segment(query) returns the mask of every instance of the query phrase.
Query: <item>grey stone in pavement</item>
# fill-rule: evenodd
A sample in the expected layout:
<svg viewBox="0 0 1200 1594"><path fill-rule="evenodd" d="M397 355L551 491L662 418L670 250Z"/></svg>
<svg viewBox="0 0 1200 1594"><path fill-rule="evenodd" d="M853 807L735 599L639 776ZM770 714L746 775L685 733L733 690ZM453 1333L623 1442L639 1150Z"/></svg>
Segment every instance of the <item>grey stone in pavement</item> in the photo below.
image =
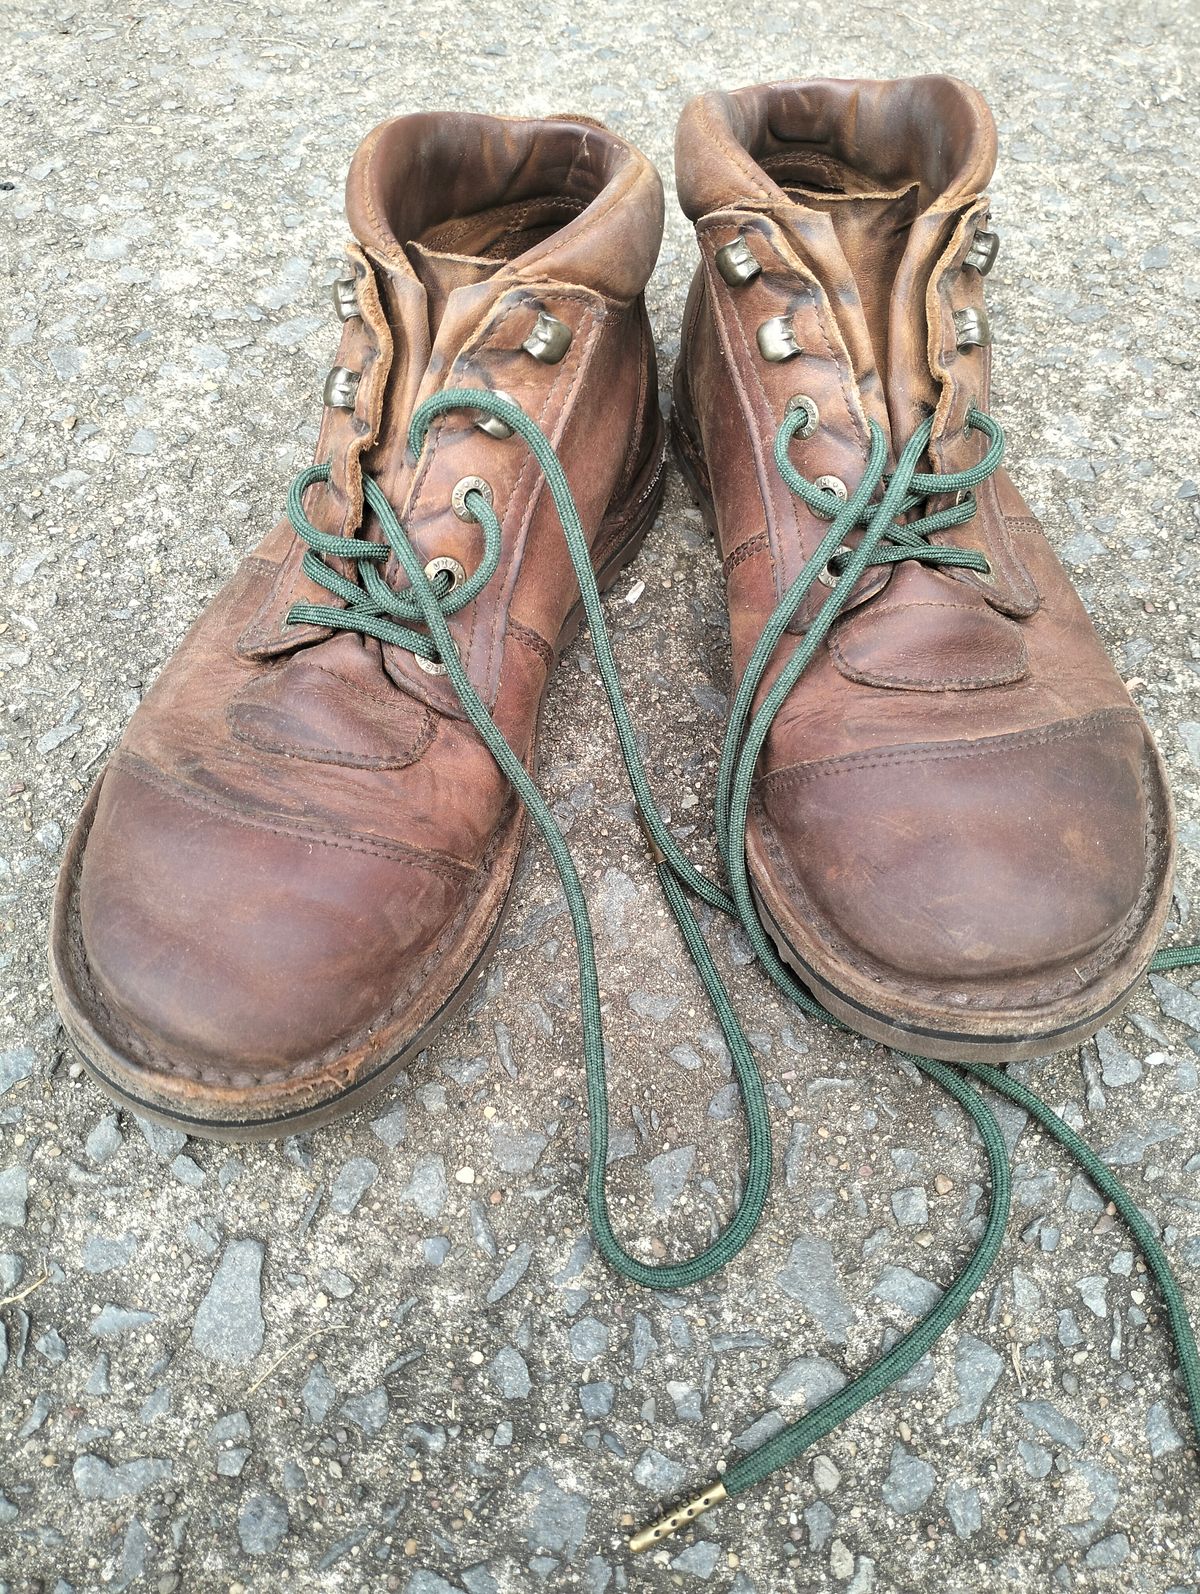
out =
<svg viewBox="0 0 1200 1594"><path fill-rule="evenodd" d="M486 1299L488 1304L492 1305L507 1296L518 1284L525 1274L532 1258L532 1248L527 1243L516 1248L487 1292Z"/></svg>
<svg viewBox="0 0 1200 1594"><path fill-rule="evenodd" d="M137 1250L137 1237L129 1232L112 1238L101 1235L95 1235L89 1238L84 1246L81 1259L82 1269L91 1274L102 1274L127 1266Z"/></svg>
<svg viewBox="0 0 1200 1594"><path fill-rule="evenodd" d="M969 1538L982 1528L982 1510L979 1489L959 1482L954 1482L946 1489L946 1506L956 1536L961 1539Z"/></svg>
<svg viewBox="0 0 1200 1594"><path fill-rule="evenodd" d="M766 1398L772 1403L782 1405L795 1400L801 1401L805 1411L811 1409L845 1386L847 1379L845 1373L830 1360L820 1357L802 1357L791 1362L769 1387Z"/></svg>
<svg viewBox="0 0 1200 1594"><path fill-rule="evenodd" d="M401 1202L411 1204L424 1218L431 1219L439 1217L448 1199L448 1187L446 1179L444 1161L439 1157L428 1157L421 1160L416 1167L406 1189L399 1194L398 1198Z"/></svg>
<svg viewBox="0 0 1200 1594"><path fill-rule="evenodd" d="M183 1149L187 1142L187 1136L182 1132L168 1128L158 1122L135 1115L134 1122L152 1151L161 1158L168 1161L173 1160Z"/></svg>
<svg viewBox="0 0 1200 1594"><path fill-rule="evenodd" d="M1072 1451L1079 1451L1083 1446L1085 1436L1083 1428L1075 1421L1063 1413L1049 1400L1037 1400L1019 1403L1019 1410L1034 1430L1054 1443L1061 1445Z"/></svg>
<svg viewBox="0 0 1200 1594"><path fill-rule="evenodd" d="M492 1382L505 1400L523 1399L528 1396L532 1387L528 1367L523 1357L514 1347L508 1346L501 1349L493 1359L489 1372Z"/></svg>
<svg viewBox="0 0 1200 1594"><path fill-rule="evenodd" d="M0 1097L4 1096L13 1086L28 1078L33 1073L36 1063L36 1057L33 1049L27 1046L20 1046L0 1050Z"/></svg>
<svg viewBox="0 0 1200 1594"><path fill-rule="evenodd" d="M85 1501L112 1501L141 1496L161 1484L170 1483L174 1472L174 1462L168 1458L135 1458L123 1461L115 1466L97 1455L85 1453L76 1458L72 1468L72 1478L79 1497Z"/></svg>
<svg viewBox="0 0 1200 1594"><path fill-rule="evenodd" d="M936 1481L935 1471L929 1463L897 1443L893 1448L889 1472L883 1486L883 1499L886 1506L897 1514L904 1515L917 1511L926 1503L933 1491Z"/></svg>
<svg viewBox="0 0 1200 1594"><path fill-rule="evenodd" d="M633 1466L632 1477L643 1489L652 1490L658 1495L668 1497L682 1487L687 1475L687 1469L676 1460L653 1447L647 1447Z"/></svg>
<svg viewBox="0 0 1200 1594"><path fill-rule="evenodd" d="M28 1174L24 1167L16 1165L0 1172L0 1226L17 1229L25 1227L29 1192Z"/></svg>
<svg viewBox="0 0 1200 1594"><path fill-rule="evenodd" d="M107 1115L89 1134L85 1143L86 1153L93 1162L99 1165L106 1163L121 1147L123 1143L116 1114Z"/></svg>
<svg viewBox="0 0 1200 1594"><path fill-rule="evenodd" d="M913 1186L895 1191L891 1198L891 1206L897 1221L902 1227L923 1228L929 1221L928 1203L926 1193L922 1186Z"/></svg>
<svg viewBox="0 0 1200 1594"><path fill-rule="evenodd" d="M1003 1360L993 1347L964 1331L959 1337L955 1353L955 1372L959 1394L958 1403L945 1419L946 1428L953 1428L977 1421L984 1404L996 1386L1003 1369Z"/></svg>
<svg viewBox="0 0 1200 1594"><path fill-rule="evenodd" d="M679 1198L695 1161L695 1146L677 1147L651 1159L646 1166L646 1172L651 1184L653 1211L662 1216L669 1212Z"/></svg>
<svg viewBox="0 0 1200 1594"><path fill-rule="evenodd" d="M607 1354L610 1342L610 1333L607 1327L591 1315L574 1323L569 1330L568 1339L571 1357L578 1364L587 1364Z"/></svg>
<svg viewBox="0 0 1200 1594"><path fill-rule="evenodd" d="M264 1248L260 1241L245 1239L230 1242L223 1253L208 1289L196 1312L192 1328L192 1345L208 1360L229 1365L245 1365L257 1355L263 1344L264 1332L261 1299L261 1282Z"/></svg>
<svg viewBox="0 0 1200 1594"><path fill-rule="evenodd" d="M379 1169L376 1163L365 1157L350 1158L342 1167L334 1180L330 1196L330 1209L338 1215L347 1216L353 1213L367 1191L378 1177Z"/></svg>
<svg viewBox="0 0 1200 1594"><path fill-rule="evenodd" d="M1156 1460L1182 1448L1184 1441L1176 1427L1170 1411L1164 1403L1157 1402L1151 1406L1146 1418L1146 1432L1152 1456Z"/></svg>
<svg viewBox="0 0 1200 1594"><path fill-rule="evenodd" d="M336 1398L336 1390L322 1363L317 1360L310 1370L301 1390L301 1399L309 1422L318 1425L324 1422Z"/></svg>
<svg viewBox="0 0 1200 1594"><path fill-rule="evenodd" d="M286 1505L279 1497L271 1494L256 1493L249 1496L239 1511L237 1525L238 1537L242 1548L247 1554L255 1556L268 1555L277 1550L288 1529L288 1513Z"/></svg>
<svg viewBox="0 0 1200 1594"><path fill-rule="evenodd" d="M530 1549L562 1553L569 1560L573 1560L586 1531L589 1512L588 1502L580 1493L561 1485L547 1466L530 1469L521 1481L520 1492L526 1503L521 1531Z"/></svg>
<svg viewBox="0 0 1200 1594"><path fill-rule="evenodd" d="M830 1342L836 1345L845 1345L848 1330L854 1319L853 1307L837 1273L830 1241L814 1236L804 1236L793 1242L787 1265L777 1276L778 1286L810 1314Z"/></svg>
<svg viewBox="0 0 1200 1594"><path fill-rule="evenodd" d="M116 1339L128 1334L155 1320L156 1314L133 1308L128 1308L109 1302L93 1318L89 1327L89 1334L95 1339Z"/></svg>
<svg viewBox="0 0 1200 1594"><path fill-rule="evenodd" d="M697 1540L675 1555L670 1563L672 1571L707 1581L712 1577L720 1558L720 1546L712 1540Z"/></svg>
<svg viewBox="0 0 1200 1594"><path fill-rule="evenodd" d="M943 1292L939 1286L917 1274L906 1266L894 1265L885 1269L871 1293L872 1299L889 1303L914 1317L923 1316L937 1303Z"/></svg>
<svg viewBox="0 0 1200 1594"><path fill-rule="evenodd" d="M378 1434L388 1419L389 1407L386 1389L377 1387L347 1398L339 1409L339 1415L365 1434L371 1435Z"/></svg>

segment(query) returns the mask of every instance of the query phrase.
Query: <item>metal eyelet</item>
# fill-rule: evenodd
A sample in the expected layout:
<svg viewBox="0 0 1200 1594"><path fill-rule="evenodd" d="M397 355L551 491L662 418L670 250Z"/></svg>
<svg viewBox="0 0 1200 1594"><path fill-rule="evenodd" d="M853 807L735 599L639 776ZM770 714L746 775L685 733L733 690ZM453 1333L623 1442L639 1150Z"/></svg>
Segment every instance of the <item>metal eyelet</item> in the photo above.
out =
<svg viewBox="0 0 1200 1594"><path fill-rule="evenodd" d="M479 412L474 423L475 427L494 439L505 440L514 435L514 428L490 412ZM499 390L493 390L493 397L515 404L515 400L506 392Z"/></svg>
<svg viewBox="0 0 1200 1594"><path fill-rule="evenodd" d="M342 366L335 366L328 371L323 390L323 402L326 407L353 410L355 407L358 389L361 379L361 373Z"/></svg>
<svg viewBox="0 0 1200 1594"><path fill-rule="evenodd" d="M804 352L796 340L791 316L781 315L770 319L760 325L756 335L758 348L763 358L772 363L781 363Z"/></svg>
<svg viewBox="0 0 1200 1594"><path fill-rule="evenodd" d="M985 310L981 309L965 308L953 312L957 348L961 351L975 346L984 347L992 343L992 335L989 319Z"/></svg>
<svg viewBox="0 0 1200 1594"><path fill-rule="evenodd" d="M569 349L572 339L572 329L562 321L543 311L538 313L533 329L522 344L522 348L543 363L556 364L561 361Z"/></svg>
<svg viewBox="0 0 1200 1594"><path fill-rule="evenodd" d="M995 587L997 583L997 577L989 562L989 565L986 571L980 571L974 570L970 572L976 580L988 587Z"/></svg>
<svg viewBox="0 0 1200 1594"><path fill-rule="evenodd" d="M793 433L793 437L803 439L811 436L819 424L819 410L815 401L807 395L797 394L788 399L785 409L785 416L798 408L804 408L806 418L802 425Z"/></svg>
<svg viewBox="0 0 1200 1594"><path fill-rule="evenodd" d="M724 281L731 286L740 286L752 280L761 273L762 267L750 249L745 237L740 235L715 251L714 262Z"/></svg>
<svg viewBox="0 0 1200 1594"><path fill-rule="evenodd" d="M462 564L456 559L450 556L438 556L427 563L424 569L425 577L432 582L437 575L444 572L449 573L452 579L446 591L453 591L455 586L465 579L466 572Z"/></svg>
<svg viewBox="0 0 1200 1594"><path fill-rule="evenodd" d="M465 569L459 561L450 556L438 556L428 562L424 568L425 577L432 582L439 573L448 572L452 578L447 593L453 590L465 577ZM437 660L427 659L419 654L413 654L419 669L432 676L441 676L447 673L446 666Z"/></svg>
<svg viewBox="0 0 1200 1594"><path fill-rule="evenodd" d="M833 588L840 579L840 575L831 569L833 562L840 558L850 555L853 551L847 544L843 543L832 554L817 578L820 583L828 588Z"/></svg>
<svg viewBox="0 0 1200 1594"><path fill-rule="evenodd" d="M471 475L460 479L453 488L451 495L451 506L457 518L472 523L477 523L477 518L471 511L466 502L467 495L472 492L478 492L491 508L494 502L491 486L482 477Z"/></svg>
<svg viewBox="0 0 1200 1594"><path fill-rule="evenodd" d="M340 321L344 322L361 315L357 300L355 279L350 277L336 280L332 285L331 292L335 313Z"/></svg>
<svg viewBox="0 0 1200 1594"><path fill-rule="evenodd" d="M833 494L840 501L845 502L848 497L848 489L844 481L834 475L822 475L814 479L815 486Z"/></svg>
<svg viewBox="0 0 1200 1594"><path fill-rule="evenodd" d="M998 234L980 227L976 229L973 240L964 258L963 266L972 268L982 276L986 276L991 270L998 256L1000 241Z"/></svg>

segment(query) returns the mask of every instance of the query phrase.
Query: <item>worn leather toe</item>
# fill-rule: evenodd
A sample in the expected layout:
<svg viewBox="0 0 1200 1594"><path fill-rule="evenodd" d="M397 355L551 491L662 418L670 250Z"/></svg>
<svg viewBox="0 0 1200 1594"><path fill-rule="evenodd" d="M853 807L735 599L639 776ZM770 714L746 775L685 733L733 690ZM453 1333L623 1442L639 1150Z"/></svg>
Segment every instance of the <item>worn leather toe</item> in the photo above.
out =
<svg viewBox="0 0 1200 1594"><path fill-rule="evenodd" d="M792 871L817 918L825 923L850 958L897 980L929 986L995 986L997 1002L1029 999L1024 979L1081 965L1120 934L1139 904L1147 871L1147 807L1144 736L1131 715L1064 723L1033 732L974 741L891 748L780 771L765 782L767 814Z"/></svg>
<svg viewBox="0 0 1200 1594"><path fill-rule="evenodd" d="M386 1014L419 977L421 958L452 916L465 884L445 864L370 837L330 834L232 808L144 769L119 765L107 774L83 858L79 896L82 943L98 993L117 1024L129 1032L131 1056L144 1055L155 1069L188 1080L248 1082L316 1067L329 1048L344 1047L369 1022Z"/></svg>

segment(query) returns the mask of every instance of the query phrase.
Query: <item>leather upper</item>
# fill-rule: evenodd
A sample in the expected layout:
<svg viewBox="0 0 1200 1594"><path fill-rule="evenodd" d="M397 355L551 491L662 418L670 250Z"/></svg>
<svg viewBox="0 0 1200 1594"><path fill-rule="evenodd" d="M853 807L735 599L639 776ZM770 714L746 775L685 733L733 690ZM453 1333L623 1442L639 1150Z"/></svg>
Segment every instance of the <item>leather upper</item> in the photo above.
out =
<svg viewBox="0 0 1200 1594"><path fill-rule="evenodd" d="M983 551L990 574L911 563L866 569L841 617L778 715L762 755L756 816L774 878L757 884L900 1002L913 986L982 1006L1030 1004L1071 985L1073 964L1093 957L1097 968L1141 927L1150 881L1169 846L1162 819L1166 802L1148 733L1037 522L1003 470L981 486L973 519L936 539ZM934 416L927 470L960 471L982 458L986 439L963 426L969 409L989 410L990 347L960 344L958 314L983 310L982 274L965 260L987 218L996 133L980 95L948 77L887 82L792 82L699 97L683 112L676 142L680 203L695 223L701 259L689 298L674 392L684 444L712 493L728 587L734 673L740 676L772 610L829 529L784 483L772 456L775 433L793 395L815 400L820 424L791 443L791 462L810 480L833 474L853 489L867 459L869 420L884 430L893 463L919 423ZM757 328L778 315L789 318L801 353L773 363L758 348ZM828 593L815 583L776 654L764 692ZM761 269L749 281L727 282L716 252L740 236Z"/></svg>
<svg viewBox="0 0 1200 1594"><path fill-rule="evenodd" d="M511 871L515 800L442 676L425 673L405 649L287 619L294 602L337 603L301 570L305 547L283 518L248 557L193 628L134 716L105 774L79 872L79 930L97 1023L124 1054L177 1079L236 1084L314 1074L377 1029L402 1028L432 971L471 967L481 949L463 931L503 852ZM326 408L315 455L332 477L308 490L304 509L321 531L381 539L363 506L362 473L371 473L423 559L450 554L470 573L483 555L481 529L452 512L452 487L467 474L487 479L503 526L501 565L487 588L449 622L472 681L519 755L531 759L542 692L578 588L551 498L524 443L486 435L465 410L437 419L418 460L407 449L407 425L418 400L448 385L502 389L539 422L561 457L600 565L625 529L612 512L638 491L662 439L652 349L641 294L661 241L662 185L646 159L616 135L584 120L529 121L454 113L396 118L373 131L356 154L347 184L355 310L345 322L335 362L360 376L352 408ZM544 311L570 327L570 346L557 364L542 363L521 346ZM393 556L385 579L406 584Z"/></svg>

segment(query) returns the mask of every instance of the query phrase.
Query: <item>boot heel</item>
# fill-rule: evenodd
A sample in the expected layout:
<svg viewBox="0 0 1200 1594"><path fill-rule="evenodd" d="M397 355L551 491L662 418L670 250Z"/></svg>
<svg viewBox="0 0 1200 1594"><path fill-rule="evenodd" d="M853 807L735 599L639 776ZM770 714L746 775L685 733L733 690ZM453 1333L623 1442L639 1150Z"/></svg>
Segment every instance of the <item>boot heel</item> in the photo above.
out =
<svg viewBox="0 0 1200 1594"><path fill-rule="evenodd" d="M681 403L677 394L670 413L670 439L672 453L694 501L700 510L709 533L718 544L717 524L710 482L700 443L684 418Z"/></svg>

